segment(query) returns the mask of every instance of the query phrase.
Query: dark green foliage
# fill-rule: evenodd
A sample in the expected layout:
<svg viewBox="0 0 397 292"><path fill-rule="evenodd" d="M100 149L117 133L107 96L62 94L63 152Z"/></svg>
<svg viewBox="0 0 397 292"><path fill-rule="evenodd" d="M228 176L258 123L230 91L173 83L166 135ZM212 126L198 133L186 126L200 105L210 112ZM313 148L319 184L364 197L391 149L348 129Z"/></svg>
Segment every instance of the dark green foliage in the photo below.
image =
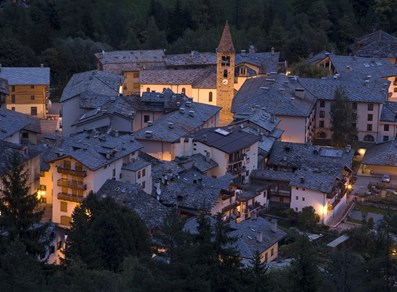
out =
<svg viewBox="0 0 397 292"><path fill-rule="evenodd" d="M4 186L3 195L0 199L0 225L1 235L6 234L6 239L12 242L17 240L24 244L28 254L35 255L44 255L46 250L47 236L46 231L49 225L40 223L44 210L38 211L39 200L36 194L31 194L28 182L28 173L22 161L21 155L15 151L9 158L5 172L1 178Z"/></svg>
<svg viewBox="0 0 397 292"><path fill-rule="evenodd" d="M330 112L332 121L332 125L331 130L333 131L332 135L332 139L334 146L338 147L342 147L348 144L352 144L355 140L355 136L357 133L356 120L351 102L349 102L346 95L343 90L337 89L335 93L335 100L331 106L331 110Z"/></svg>
<svg viewBox="0 0 397 292"><path fill-rule="evenodd" d="M102 0L32 0L28 9L20 5L6 4L0 12L0 62L7 66L36 66L45 61L49 50L65 50L58 45L68 38L79 39L106 44L108 49L147 49L164 48L170 53L185 53L193 50L213 52L218 44L225 21L229 21L236 50L247 49L251 44L262 51L269 51L272 47L281 52L282 59L287 59L291 63L323 50L335 51L337 53L349 53L349 46L355 38L376 29L382 29L389 33L396 34L397 21L396 0L313 0L253 0L249 1L235 0L221 0L217 1L203 0L116 0L112 1ZM95 63L89 50L79 51L76 43L74 58L67 62L51 63L52 81L56 90L52 92L52 98L58 99L65 84L73 73L94 68ZM83 60L91 59L91 63L87 65Z"/></svg>
<svg viewBox="0 0 397 292"><path fill-rule="evenodd" d="M89 268L98 269L105 269L113 271L119 271L124 259L129 256L144 257L149 255L150 249L148 232L144 224L137 215L125 207L119 205L110 198L98 199L94 194L90 194L80 206L75 209L72 216L73 222L68 238L68 243L66 253L66 259L80 258Z"/></svg>
<svg viewBox="0 0 397 292"><path fill-rule="evenodd" d="M298 221L299 227L306 231L312 232L315 231L318 226L319 220L319 215L315 213L315 209L311 206L309 206L303 208L301 213L299 213L298 217Z"/></svg>

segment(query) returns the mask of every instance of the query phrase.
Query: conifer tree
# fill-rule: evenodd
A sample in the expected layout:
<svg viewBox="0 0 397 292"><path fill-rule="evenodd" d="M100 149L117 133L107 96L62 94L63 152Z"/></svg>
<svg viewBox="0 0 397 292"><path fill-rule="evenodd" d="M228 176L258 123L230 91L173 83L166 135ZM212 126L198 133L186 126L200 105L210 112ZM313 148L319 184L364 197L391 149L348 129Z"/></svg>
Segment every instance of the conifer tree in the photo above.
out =
<svg viewBox="0 0 397 292"><path fill-rule="evenodd" d="M40 223L44 210L38 211L39 200L36 194L31 194L28 184L28 175L24 165L20 154L14 151L7 163L6 169L1 178L4 186L3 195L0 199L0 230L5 233L10 241L18 240L25 245L27 253L34 255L44 255L47 241L45 238L48 225Z"/></svg>

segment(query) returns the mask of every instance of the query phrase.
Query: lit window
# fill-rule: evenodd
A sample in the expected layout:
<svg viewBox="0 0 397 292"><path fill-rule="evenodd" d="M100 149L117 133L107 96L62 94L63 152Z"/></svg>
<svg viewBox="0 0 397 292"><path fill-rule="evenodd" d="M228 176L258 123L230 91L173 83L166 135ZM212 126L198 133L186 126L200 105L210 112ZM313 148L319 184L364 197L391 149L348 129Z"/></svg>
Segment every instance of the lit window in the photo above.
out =
<svg viewBox="0 0 397 292"><path fill-rule="evenodd" d="M67 202L61 201L60 204L60 211L63 212L67 212Z"/></svg>

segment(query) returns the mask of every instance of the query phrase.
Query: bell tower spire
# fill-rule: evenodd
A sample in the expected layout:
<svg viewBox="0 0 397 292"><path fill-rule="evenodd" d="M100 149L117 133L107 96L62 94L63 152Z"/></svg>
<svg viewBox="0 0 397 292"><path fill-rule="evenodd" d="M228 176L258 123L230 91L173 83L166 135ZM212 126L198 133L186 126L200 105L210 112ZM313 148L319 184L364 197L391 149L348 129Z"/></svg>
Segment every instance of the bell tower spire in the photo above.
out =
<svg viewBox="0 0 397 292"><path fill-rule="evenodd" d="M217 56L217 78L216 82L217 86L217 100L216 104L222 108L220 115L220 124L225 125L229 124L233 119L231 111L231 106L234 95L234 80L235 58L235 51L232 39L228 22L226 22L218 47L216 52Z"/></svg>

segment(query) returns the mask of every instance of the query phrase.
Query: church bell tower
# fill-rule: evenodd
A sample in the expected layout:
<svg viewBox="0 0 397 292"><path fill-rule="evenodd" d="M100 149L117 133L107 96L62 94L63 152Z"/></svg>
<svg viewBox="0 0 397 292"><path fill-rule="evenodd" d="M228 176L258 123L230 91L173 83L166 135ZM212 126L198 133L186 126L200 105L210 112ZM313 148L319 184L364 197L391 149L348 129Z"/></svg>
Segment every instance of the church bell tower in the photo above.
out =
<svg viewBox="0 0 397 292"><path fill-rule="evenodd" d="M217 57L216 85L217 89L217 100L216 105L222 107L220 114L220 125L224 126L228 124L233 120L233 116L231 112L231 107L234 95L234 80L235 58L235 51L229 27L228 22L226 22L216 53Z"/></svg>

